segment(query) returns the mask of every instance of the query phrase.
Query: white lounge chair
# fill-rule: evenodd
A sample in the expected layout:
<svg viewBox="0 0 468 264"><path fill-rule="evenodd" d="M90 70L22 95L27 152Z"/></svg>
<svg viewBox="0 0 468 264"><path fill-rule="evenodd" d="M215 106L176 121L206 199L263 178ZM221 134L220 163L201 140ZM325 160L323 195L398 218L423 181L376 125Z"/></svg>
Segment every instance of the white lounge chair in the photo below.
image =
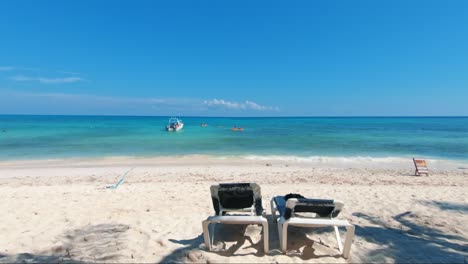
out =
<svg viewBox="0 0 468 264"><path fill-rule="evenodd" d="M214 238L214 227L216 223L229 224L255 224L262 225L263 229L264 249L265 254L269 252L268 224L267 219L263 216L264 210L262 204L262 200L260 188L256 183L235 183L231 184L225 184L213 185L210 189L214 208L216 215L208 217L206 221L202 221L205 244L211 252L211 245ZM242 213L243 214L229 215L230 212Z"/></svg>
<svg viewBox="0 0 468 264"><path fill-rule="evenodd" d="M344 205L342 202L331 200L296 198L290 198L286 200L284 196L278 196L271 199L271 204L273 219L277 221L281 250L282 252L286 254L287 248L287 234L288 226L311 227L324 227L329 226L334 228L339 250L345 259L349 257L349 255L351 246L354 236L355 227L346 220L342 220L334 219L340 212ZM347 231L344 246L343 246L339 232L338 227L345 227ZM309 214L313 213L315 216L306 218L304 213ZM278 217L275 212L280 212ZM303 213L303 215L299 214L296 213Z"/></svg>

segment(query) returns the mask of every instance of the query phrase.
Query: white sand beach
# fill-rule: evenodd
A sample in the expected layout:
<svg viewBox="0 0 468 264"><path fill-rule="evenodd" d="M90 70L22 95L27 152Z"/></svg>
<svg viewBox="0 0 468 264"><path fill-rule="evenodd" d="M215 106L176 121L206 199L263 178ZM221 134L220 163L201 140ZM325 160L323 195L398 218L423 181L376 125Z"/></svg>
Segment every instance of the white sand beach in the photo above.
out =
<svg viewBox="0 0 468 264"><path fill-rule="evenodd" d="M311 263L386 262L465 263L468 255L468 164L429 162L430 176L415 177L412 161L375 162L364 159L357 163L333 160L319 160L311 161L250 158L246 159L234 158L217 159L200 156L183 156L162 158L118 158L23 161L0 161L1 220L0 225L0 262L139 262L250 263L254 262L271 263L305 262ZM269 201L272 196L298 192L306 197L339 199L345 203L344 211L337 218L347 219L356 226L356 234L349 260L341 258L331 229L291 228L287 256L280 252L276 225L272 221ZM260 184L270 226L270 253L265 255L260 234L261 228L256 226L217 225L213 252L208 252L203 242L201 221L214 214L209 191L210 185L224 182L255 182ZM133 169L117 189L104 188L114 184L131 168Z"/></svg>

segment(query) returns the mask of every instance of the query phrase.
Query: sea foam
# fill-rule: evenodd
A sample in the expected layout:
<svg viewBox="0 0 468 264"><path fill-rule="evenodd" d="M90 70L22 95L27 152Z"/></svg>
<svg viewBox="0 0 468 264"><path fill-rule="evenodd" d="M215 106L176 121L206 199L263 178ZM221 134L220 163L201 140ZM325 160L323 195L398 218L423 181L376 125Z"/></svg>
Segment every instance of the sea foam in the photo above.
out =
<svg viewBox="0 0 468 264"><path fill-rule="evenodd" d="M246 155L241 157L248 160L257 161L291 163L300 163L307 164L319 167L339 167L362 168L405 168L412 167L413 165L412 157L381 157L359 156L340 157L326 156L307 156L307 157L288 155ZM458 169L466 167L467 163L463 161L459 161L439 159L427 159L429 166L435 169Z"/></svg>

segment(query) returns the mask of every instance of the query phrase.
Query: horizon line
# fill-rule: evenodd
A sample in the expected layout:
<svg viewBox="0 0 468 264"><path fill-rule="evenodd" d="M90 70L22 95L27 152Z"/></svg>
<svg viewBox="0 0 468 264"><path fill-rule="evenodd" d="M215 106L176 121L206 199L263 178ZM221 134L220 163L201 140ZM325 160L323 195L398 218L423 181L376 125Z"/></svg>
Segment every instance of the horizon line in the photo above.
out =
<svg viewBox="0 0 468 264"><path fill-rule="evenodd" d="M1 114L0 112L0 116L64 116L87 117L167 117L177 117L184 118L182 117L195 118L468 118L468 115L393 115L362 115L348 116L332 115L328 116L324 115L319 115L315 116L311 115L301 115L279 116L210 116L188 115L111 115L107 114L103 115L99 114Z"/></svg>

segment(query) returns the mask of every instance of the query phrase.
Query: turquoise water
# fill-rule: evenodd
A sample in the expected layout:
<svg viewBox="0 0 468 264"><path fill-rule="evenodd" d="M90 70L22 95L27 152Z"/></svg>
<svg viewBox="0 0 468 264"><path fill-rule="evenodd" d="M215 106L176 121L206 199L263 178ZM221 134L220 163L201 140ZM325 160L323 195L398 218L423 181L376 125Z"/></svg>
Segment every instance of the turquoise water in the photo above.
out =
<svg viewBox="0 0 468 264"><path fill-rule="evenodd" d="M461 160L468 160L468 117L380 118L208 118L197 117L183 118L185 125L182 131L169 133L164 130L168 117L116 117L94 116L0 116L0 159L59 158L70 157L119 156L154 156L200 154L228 156L247 155L324 156L354 156L377 157L414 156ZM235 125L246 128L241 132L234 132L229 129ZM201 127L200 123L207 123L209 127Z"/></svg>

